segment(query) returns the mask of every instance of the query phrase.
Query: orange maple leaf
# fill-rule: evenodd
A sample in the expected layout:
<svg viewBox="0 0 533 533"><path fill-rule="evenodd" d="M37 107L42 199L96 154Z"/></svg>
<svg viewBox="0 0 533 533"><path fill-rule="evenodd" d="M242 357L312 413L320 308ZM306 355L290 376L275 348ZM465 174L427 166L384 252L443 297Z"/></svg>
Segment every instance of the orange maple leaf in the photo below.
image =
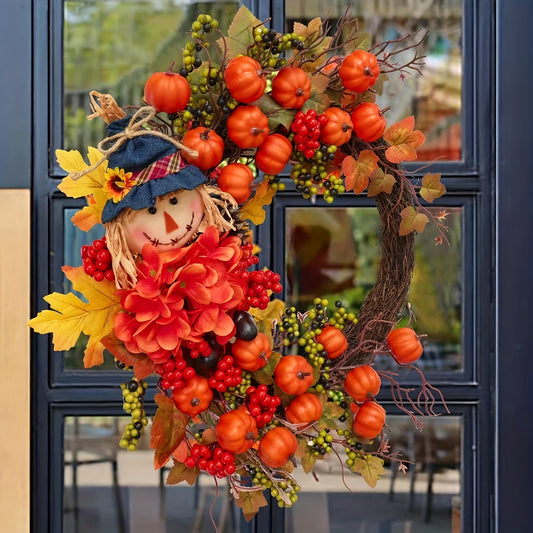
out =
<svg viewBox="0 0 533 533"><path fill-rule="evenodd" d="M425 140L424 134L418 130L414 130L414 117L410 116L397 123L390 126L384 134L383 137L390 146L385 150L385 155L388 160L393 163L399 163L403 161L412 161L417 159L417 154L416 149L422 145Z"/></svg>
<svg viewBox="0 0 533 533"><path fill-rule="evenodd" d="M342 171L345 177L345 185L347 190L352 190L357 194L358 194L365 190L369 183L370 176L378 167L377 163L379 159L377 155L372 150L364 150L360 152L357 162L352 156L345 157L342 163Z"/></svg>

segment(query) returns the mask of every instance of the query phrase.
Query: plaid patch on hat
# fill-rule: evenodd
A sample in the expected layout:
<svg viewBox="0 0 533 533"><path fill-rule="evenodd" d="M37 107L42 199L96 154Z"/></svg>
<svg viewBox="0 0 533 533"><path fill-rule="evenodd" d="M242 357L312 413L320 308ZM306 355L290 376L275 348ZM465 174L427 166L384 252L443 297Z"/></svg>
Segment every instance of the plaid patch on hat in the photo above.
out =
<svg viewBox="0 0 533 533"><path fill-rule="evenodd" d="M185 165L179 152L175 152L158 160L151 164L147 167L139 171L132 173L132 177L138 185L145 183L150 180L162 178L170 174L174 174L184 167Z"/></svg>

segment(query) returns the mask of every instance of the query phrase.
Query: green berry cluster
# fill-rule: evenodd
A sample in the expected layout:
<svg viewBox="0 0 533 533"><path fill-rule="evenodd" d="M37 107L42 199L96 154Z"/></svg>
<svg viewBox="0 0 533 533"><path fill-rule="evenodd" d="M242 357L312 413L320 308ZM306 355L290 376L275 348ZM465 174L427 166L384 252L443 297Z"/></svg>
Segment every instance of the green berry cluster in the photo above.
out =
<svg viewBox="0 0 533 533"><path fill-rule="evenodd" d="M350 410L349 405L346 400L344 392L339 390L328 390L328 399L341 407L345 410L343 414L339 418L339 422L345 422L350 416Z"/></svg>
<svg viewBox="0 0 533 533"><path fill-rule="evenodd" d="M268 180L269 187L275 191L282 191L286 189L286 187L285 183L281 182L281 179L279 175L275 175L265 174L264 179Z"/></svg>
<svg viewBox="0 0 533 533"><path fill-rule="evenodd" d="M197 39L204 40L207 34L211 32L214 29L218 28L218 21L208 14L199 14L197 18L192 25L192 31L191 35L193 39Z"/></svg>
<svg viewBox="0 0 533 533"><path fill-rule="evenodd" d="M274 482L261 470L259 468L249 467L249 473L253 484L270 490L270 495L277 500L279 507L291 507L298 499L298 492L300 491L300 487L293 479L286 479Z"/></svg>
<svg viewBox="0 0 533 533"><path fill-rule="evenodd" d="M123 399L123 409L131 415L131 421L124 430L123 435L119 443L120 447L133 451L136 449L138 441L141 436L145 426L149 423L143 405L144 394L148 384L142 380L138 381L136 378L132 378L129 382L121 384Z"/></svg>
<svg viewBox="0 0 533 533"><path fill-rule="evenodd" d="M328 321L328 324L343 329L347 323L357 323L357 319L354 313L350 312L347 312L341 301L335 301L335 311Z"/></svg>
<svg viewBox="0 0 533 533"><path fill-rule="evenodd" d="M253 34L254 42L249 49L248 54L255 59L264 67L269 67L273 69L279 69L286 65L287 61L284 57L280 57L281 54L292 49L301 51L304 47L301 37L293 33L280 35L275 31L262 26L254 27Z"/></svg>
<svg viewBox="0 0 533 533"><path fill-rule="evenodd" d="M298 339L300 332L300 325L297 316L296 307L291 307L285 309L283 313L281 324L279 326L279 331L284 333L283 345L288 346Z"/></svg>
<svg viewBox="0 0 533 533"><path fill-rule="evenodd" d="M294 161L290 176L294 183L297 191L301 193L303 198L308 199L317 194L321 194L324 199L327 203L331 203L341 194L345 192L344 180L336 172L328 172L325 161L308 161L299 151L294 151L292 160ZM315 155L315 159L324 156L334 156L337 147L333 145L327 146L324 145Z"/></svg>
<svg viewBox="0 0 533 533"><path fill-rule="evenodd" d="M309 440L307 444L309 448L313 455L318 456L323 456L331 452L332 448L333 437L330 432L330 429L326 429L320 431L316 436Z"/></svg>

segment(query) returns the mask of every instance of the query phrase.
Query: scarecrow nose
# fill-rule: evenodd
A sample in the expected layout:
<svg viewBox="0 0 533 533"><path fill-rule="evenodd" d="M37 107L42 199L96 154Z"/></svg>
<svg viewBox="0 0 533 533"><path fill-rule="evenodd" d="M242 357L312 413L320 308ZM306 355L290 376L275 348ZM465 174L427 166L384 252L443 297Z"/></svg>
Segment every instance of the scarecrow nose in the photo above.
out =
<svg viewBox="0 0 533 533"><path fill-rule="evenodd" d="M165 211L164 213L166 232L170 233L174 231L179 228L179 227L175 220Z"/></svg>

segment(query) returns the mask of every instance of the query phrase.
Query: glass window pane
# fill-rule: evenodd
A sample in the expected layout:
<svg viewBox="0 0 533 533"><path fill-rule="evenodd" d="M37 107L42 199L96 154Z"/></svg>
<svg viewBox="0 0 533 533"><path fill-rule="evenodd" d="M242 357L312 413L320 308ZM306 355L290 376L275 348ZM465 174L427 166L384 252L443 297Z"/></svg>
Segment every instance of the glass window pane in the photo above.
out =
<svg viewBox="0 0 533 533"><path fill-rule="evenodd" d="M304 22L319 16L323 18L329 17L334 23L349 7L351 15L358 18L360 31L369 33L372 37L371 47L378 42L394 41L406 35L412 34L406 41L389 45L388 51L403 49L421 38L426 30L430 32L419 50L421 55L425 56L424 63L420 70L421 76L407 69L403 78L397 73L388 74L389 79L385 85L385 93L378 97L377 103L383 108L391 106L385 115L389 124L415 114L418 128L426 134L426 141L418 151L418 160L460 160L462 156L461 127L462 63L462 24L463 0L377 0L373 1L361 0L322 2L313 0L304 2L285 2L285 11L288 31L295 21ZM398 65L403 65L413 56L413 50L408 50L392 57Z"/></svg>
<svg viewBox="0 0 533 533"><path fill-rule="evenodd" d="M345 307L356 313L375 282L380 257L379 234L380 217L375 209L364 207L331 207L319 209L308 207L286 209L286 235L285 256L287 301L304 311L311 304L316 296L325 297L331 302L341 300ZM463 359L461 343L462 291L461 229L462 208L447 208L450 246L435 246L436 229L428 225L424 233L417 235L415 242L415 268L409 298L416 319L415 328L418 333L427 335L424 354L418 363L423 370L459 370L463 368ZM442 209L434 207L435 214Z"/></svg>
<svg viewBox="0 0 533 533"><path fill-rule="evenodd" d="M95 146L103 137L103 124L101 120L87 121L86 116L90 114L88 93L92 90L112 94L120 106L140 105L145 81L152 72L166 70L173 60L179 66L181 52L188 38L186 34L197 15L207 11L218 20L222 31L226 31L239 6L238 2L232 1L204 3L185 0L131 0L127 2L118 2L114 0L65 0L64 5L64 33L63 37L64 63L64 139L62 149L78 149L85 153L88 145Z"/></svg>
<svg viewBox="0 0 533 533"><path fill-rule="evenodd" d="M229 533L236 531L240 510L233 507L225 481L219 481L218 489L211 476L202 474L197 485L191 486L185 483L170 486L164 485L169 469L164 469L163 476L153 468L153 451L148 447L150 440L149 425L134 452L123 450L118 444L125 426L132 418L103 416L99 417L65 417L64 443L63 532L68 533L89 533L143 531L155 533L170 531L212 531L211 515L219 530Z"/></svg>
<svg viewBox="0 0 533 533"><path fill-rule="evenodd" d="M300 470L294 471L301 488L296 505L286 512L287 530L292 533L303 531L328 531L332 533L356 532L375 533L388 532L407 533L457 533L461 532L462 485L461 466L463 421L461 417L450 416L424 419L424 431L417 431L407 416L387 416L387 423L391 429L390 445L392 450L398 450L409 464L405 474L398 470L399 463L395 461L385 462L385 472L373 489L368 486L360 475L351 473L346 465L341 469L340 460L346 460L344 449L338 449L339 457L332 453L316 463L315 470L318 481L311 475L306 475Z"/></svg>

